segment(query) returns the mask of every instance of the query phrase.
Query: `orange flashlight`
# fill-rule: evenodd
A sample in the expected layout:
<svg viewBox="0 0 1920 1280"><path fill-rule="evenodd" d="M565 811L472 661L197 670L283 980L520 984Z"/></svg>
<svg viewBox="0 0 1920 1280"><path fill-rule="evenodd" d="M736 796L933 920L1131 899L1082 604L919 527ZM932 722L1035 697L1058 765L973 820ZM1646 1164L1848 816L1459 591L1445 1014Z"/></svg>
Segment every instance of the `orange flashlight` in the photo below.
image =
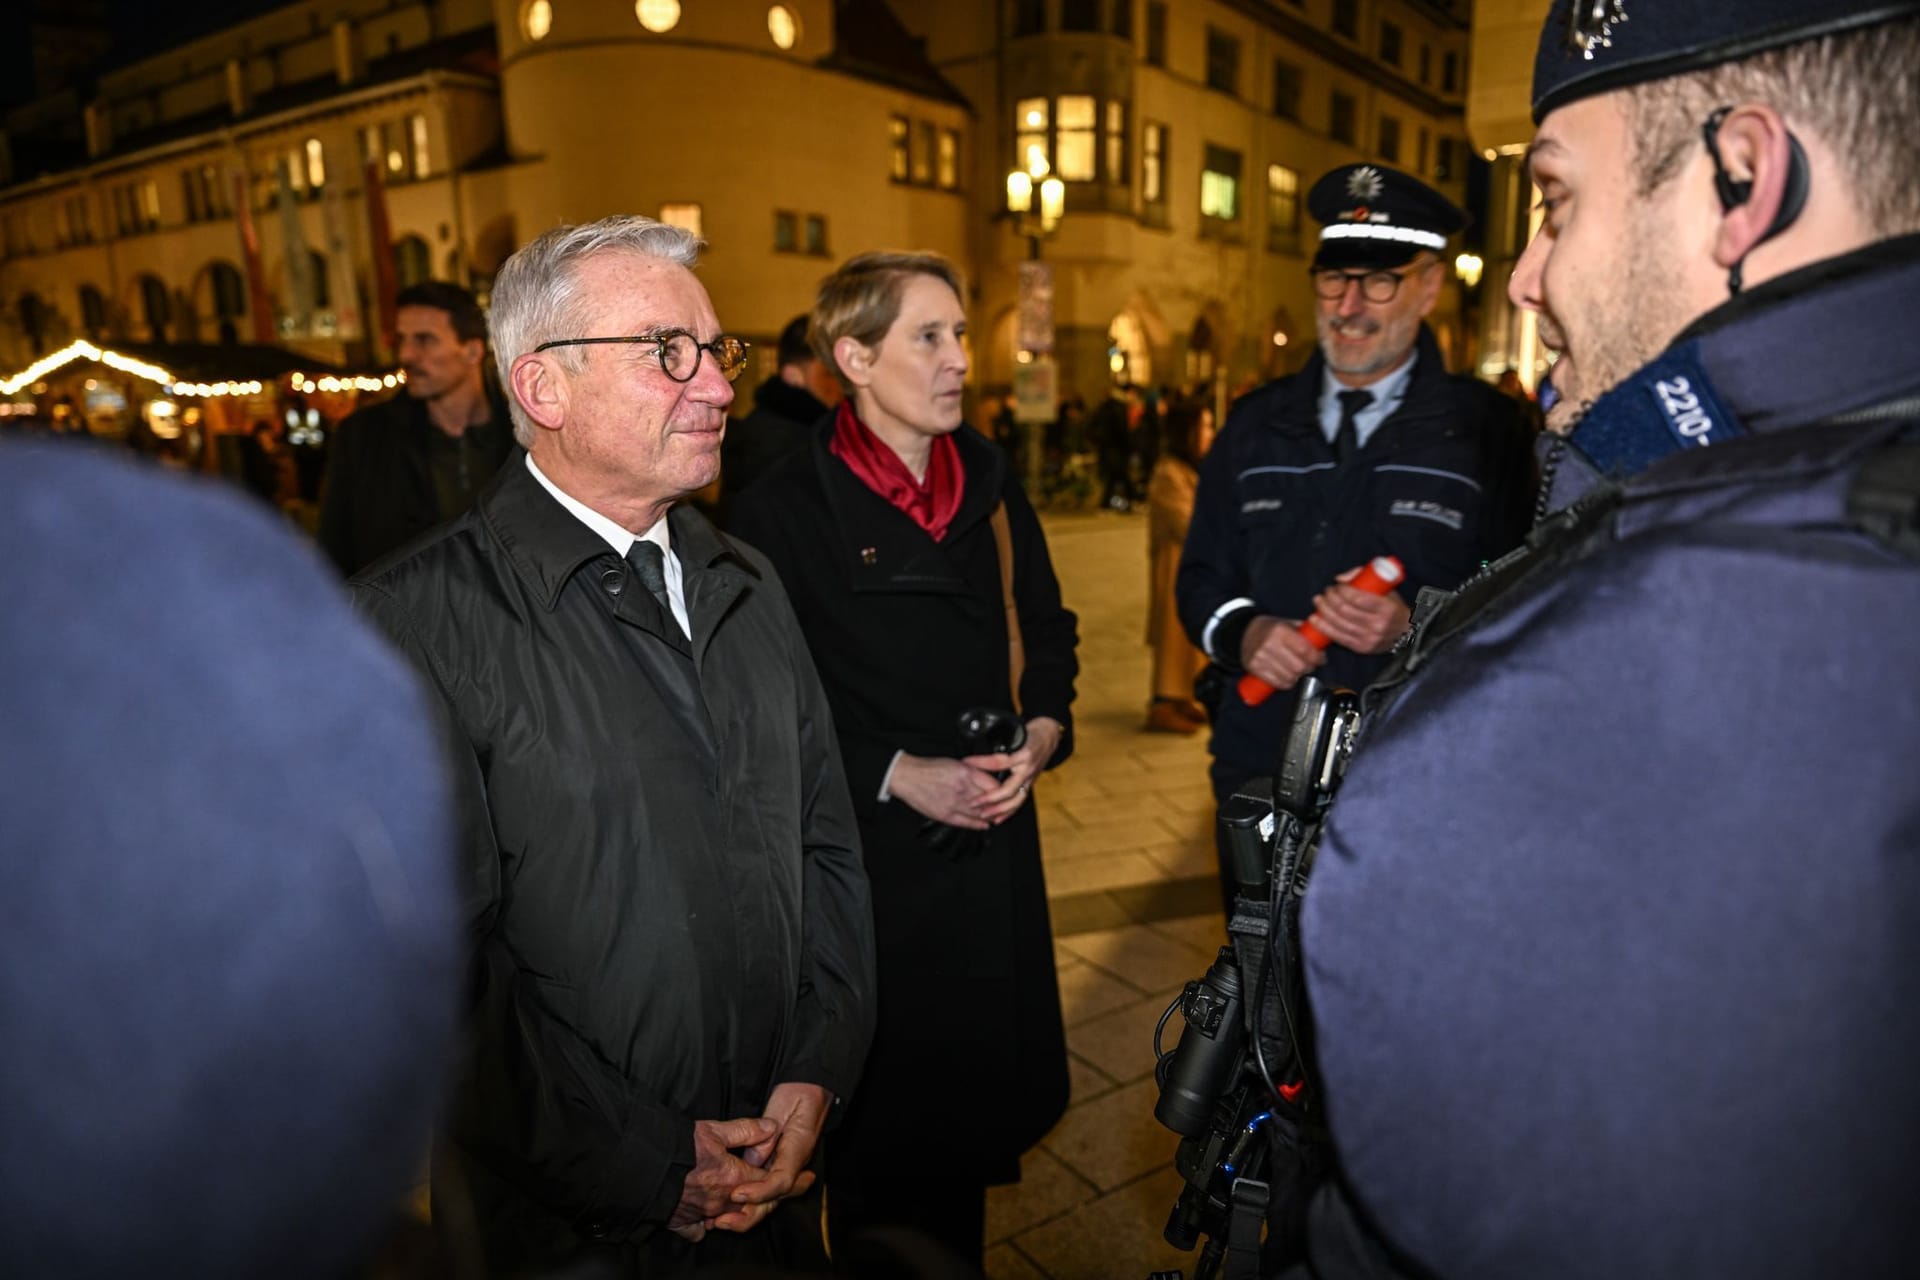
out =
<svg viewBox="0 0 1920 1280"><path fill-rule="evenodd" d="M1380 555L1367 564L1347 585L1372 595L1383 596L1405 579L1404 567L1396 557ZM1260 706L1276 689L1253 674L1244 674L1236 686L1241 697L1248 706ZM1330 643L1330 638L1316 626L1313 617L1298 623L1297 632L1316 648L1324 650Z"/></svg>

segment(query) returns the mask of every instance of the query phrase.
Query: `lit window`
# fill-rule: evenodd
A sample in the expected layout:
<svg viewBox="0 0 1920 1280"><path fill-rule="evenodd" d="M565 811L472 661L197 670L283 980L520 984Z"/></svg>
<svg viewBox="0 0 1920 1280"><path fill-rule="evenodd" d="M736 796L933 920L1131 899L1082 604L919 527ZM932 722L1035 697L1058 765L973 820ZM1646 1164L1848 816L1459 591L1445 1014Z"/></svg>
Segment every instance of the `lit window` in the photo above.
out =
<svg viewBox="0 0 1920 1280"><path fill-rule="evenodd" d="M656 33L662 33L672 30L677 24L681 15L681 5L678 0L636 0L635 11L638 21L646 30Z"/></svg>
<svg viewBox="0 0 1920 1280"><path fill-rule="evenodd" d="M959 137L957 131L952 129L942 129L939 134L936 167L937 184L942 190L954 190L958 184L958 159Z"/></svg>
<svg viewBox="0 0 1920 1280"><path fill-rule="evenodd" d="M697 203L674 203L661 205L658 221L682 229L696 236L703 236L702 223L702 206Z"/></svg>
<svg viewBox="0 0 1920 1280"><path fill-rule="evenodd" d="M1160 205L1165 201L1164 166L1167 129L1163 124L1149 122L1142 126L1142 176L1141 191L1143 203L1149 206Z"/></svg>
<svg viewBox="0 0 1920 1280"><path fill-rule="evenodd" d="M323 144L316 138L308 138L304 144L304 165L307 187L316 192L325 186L326 174Z"/></svg>
<svg viewBox="0 0 1920 1280"><path fill-rule="evenodd" d="M1241 157L1238 152L1209 145L1205 150L1204 168L1201 176L1200 209L1203 218L1225 223L1236 221L1239 215L1238 190L1241 172Z"/></svg>
<svg viewBox="0 0 1920 1280"><path fill-rule="evenodd" d="M773 5L768 12L768 31L774 45L781 50L791 50L797 42L800 34L800 22L793 10L783 5Z"/></svg>
<svg viewBox="0 0 1920 1280"><path fill-rule="evenodd" d="M409 122L412 148L412 171L414 178L426 178L431 172L429 141L426 116L416 113L409 118Z"/></svg>
<svg viewBox="0 0 1920 1280"><path fill-rule="evenodd" d="M1297 247L1299 226L1299 176L1296 171L1277 163L1268 166L1268 203L1269 247L1277 250Z"/></svg>
<svg viewBox="0 0 1920 1280"><path fill-rule="evenodd" d="M1057 175L1067 181L1091 181L1096 177L1095 154L1096 100L1090 95L1060 96L1056 101L1057 126Z"/></svg>
<svg viewBox="0 0 1920 1280"><path fill-rule="evenodd" d="M1129 179L1129 171L1126 161L1126 104L1116 101L1109 101L1106 110L1106 177L1109 182L1125 186Z"/></svg>
<svg viewBox="0 0 1920 1280"><path fill-rule="evenodd" d="M931 122L917 120L912 151L912 179L916 184L929 185L933 182L933 171L935 140L935 128Z"/></svg>
<svg viewBox="0 0 1920 1280"><path fill-rule="evenodd" d="M1017 101L1015 109L1016 129L1015 164L1032 175L1041 176L1050 172L1050 150L1048 144L1049 110L1047 100L1043 98L1030 98Z"/></svg>
<svg viewBox="0 0 1920 1280"><path fill-rule="evenodd" d="M522 13L522 29L527 39L536 42L545 38L551 30L553 14L551 0L527 0Z"/></svg>
<svg viewBox="0 0 1920 1280"><path fill-rule="evenodd" d="M910 126L906 117L892 116L889 122L890 150L890 177L897 182L906 182L909 174L909 150Z"/></svg>

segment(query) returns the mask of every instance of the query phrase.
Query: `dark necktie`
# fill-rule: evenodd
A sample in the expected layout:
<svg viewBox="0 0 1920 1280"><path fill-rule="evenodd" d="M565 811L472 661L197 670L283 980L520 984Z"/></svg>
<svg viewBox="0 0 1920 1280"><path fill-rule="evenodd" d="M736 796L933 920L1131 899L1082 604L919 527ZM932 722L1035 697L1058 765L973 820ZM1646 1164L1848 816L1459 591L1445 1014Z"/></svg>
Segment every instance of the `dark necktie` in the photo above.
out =
<svg viewBox="0 0 1920 1280"><path fill-rule="evenodd" d="M663 638L677 648L686 648L686 637L673 611L664 573L664 554L659 545L641 537L631 544L626 559L639 581L646 587L660 609Z"/></svg>
<svg viewBox="0 0 1920 1280"><path fill-rule="evenodd" d="M1337 396L1341 406L1341 414L1334 442L1334 449L1338 462L1344 464L1358 452L1360 446L1357 427L1357 415L1374 401L1373 393L1363 389L1341 391Z"/></svg>

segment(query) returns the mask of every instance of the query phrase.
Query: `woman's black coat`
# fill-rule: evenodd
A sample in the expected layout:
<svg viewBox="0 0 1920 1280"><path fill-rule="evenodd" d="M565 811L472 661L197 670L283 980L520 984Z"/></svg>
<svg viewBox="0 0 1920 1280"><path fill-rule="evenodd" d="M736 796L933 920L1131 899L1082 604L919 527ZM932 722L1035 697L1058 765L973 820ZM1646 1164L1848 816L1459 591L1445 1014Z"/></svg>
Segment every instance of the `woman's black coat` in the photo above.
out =
<svg viewBox="0 0 1920 1280"><path fill-rule="evenodd" d="M866 1072L842 1127L828 1139L829 1170L856 1167L869 1175L906 1156L1003 1182L1017 1176L1017 1158L1057 1121L1067 1102L1065 1051L1034 807L1027 803L972 850L957 856L932 845L923 817L898 800L877 799L896 750L924 756L962 755L957 720L966 708L1009 705L1009 654L998 556L989 516L1004 499L1013 536L1015 593L1027 657L1019 708L1026 719L1048 715L1067 727L1053 765L1069 755L1077 638L1075 616L1064 607L1038 520L999 448L965 427L955 437L967 483L959 511L942 543L864 485L828 448L833 418L817 426L808 447L789 456L743 494L735 510L734 530L769 556L787 588L828 695L859 822L873 896L879 964L880 1023Z"/></svg>

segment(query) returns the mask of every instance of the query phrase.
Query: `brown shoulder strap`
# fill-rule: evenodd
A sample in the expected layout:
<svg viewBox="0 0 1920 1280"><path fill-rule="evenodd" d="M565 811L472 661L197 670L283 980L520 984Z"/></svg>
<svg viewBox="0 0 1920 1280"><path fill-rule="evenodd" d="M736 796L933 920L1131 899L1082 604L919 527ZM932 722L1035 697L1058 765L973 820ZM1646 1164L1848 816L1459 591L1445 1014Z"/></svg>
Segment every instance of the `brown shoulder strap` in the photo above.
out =
<svg viewBox="0 0 1920 1280"><path fill-rule="evenodd" d="M1024 668L1024 648L1014 592L1014 569L1012 539L1006 505L1003 500L994 509L990 521L997 548L1008 636L1009 654L1010 689L1014 711L1020 710L1020 691Z"/></svg>

